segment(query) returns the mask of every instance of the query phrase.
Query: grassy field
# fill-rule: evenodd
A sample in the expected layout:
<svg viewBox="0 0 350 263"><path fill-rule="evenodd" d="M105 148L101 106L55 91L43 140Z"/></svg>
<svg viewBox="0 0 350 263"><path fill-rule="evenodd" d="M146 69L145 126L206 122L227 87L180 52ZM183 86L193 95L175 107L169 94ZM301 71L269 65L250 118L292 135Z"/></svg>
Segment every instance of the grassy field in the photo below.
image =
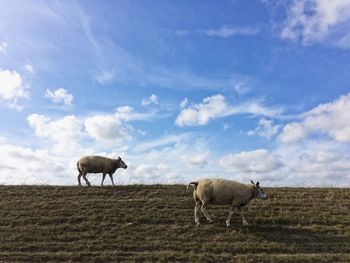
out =
<svg viewBox="0 0 350 263"><path fill-rule="evenodd" d="M268 201L253 200L245 214L250 226L243 226L238 215L233 215L230 228L226 228L225 223L228 213L228 207L209 207L208 211L214 218L214 224L208 224L201 213L201 225L197 228L194 223L192 191L180 185L133 185L135 186L98 187L10 186L0 186L0 262L44 262L51 261L118 262L122 261L141 262L166 262L170 261L199 262L350 262L350 189L340 189L280 188L266 189L270 197Z"/></svg>

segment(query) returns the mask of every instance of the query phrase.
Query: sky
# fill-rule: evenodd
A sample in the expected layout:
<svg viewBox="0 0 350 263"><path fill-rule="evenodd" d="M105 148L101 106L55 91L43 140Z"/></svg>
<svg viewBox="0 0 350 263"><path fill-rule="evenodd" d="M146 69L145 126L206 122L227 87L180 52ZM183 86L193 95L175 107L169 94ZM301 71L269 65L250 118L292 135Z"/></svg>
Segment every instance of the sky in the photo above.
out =
<svg viewBox="0 0 350 263"><path fill-rule="evenodd" d="M32 1L0 0L0 184L21 184L77 185L77 161L84 155L101 155L113 158L121 157L129 167L125 170L117 170L113 180L118 184L186 184L196 179L218 177L249 183L252 178L263 186L295 186L299 187L322 186L333 187L350 186L350 0L287 0L167 1L161 0L77 1ZM101 175L92 174L87 177L95 185L100 185Z"/></svg>

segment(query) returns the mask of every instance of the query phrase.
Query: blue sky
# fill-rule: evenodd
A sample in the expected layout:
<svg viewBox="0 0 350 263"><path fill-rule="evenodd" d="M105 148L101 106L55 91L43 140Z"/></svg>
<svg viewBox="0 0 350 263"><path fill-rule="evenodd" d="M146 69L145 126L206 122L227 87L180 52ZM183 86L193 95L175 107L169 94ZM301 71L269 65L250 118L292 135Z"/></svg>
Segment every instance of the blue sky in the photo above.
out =
<svg viewBox="0 0 350 263"><path fill-rule="evenodd" d="M76 184L76 162L83 155L97 154L113 157L121 156L129 166L128 170L117 171L115 181L120 184L139 183L184 183L197 178L220 177L246 182L254 179L271 186L350 186L350 0L244 1L12 1L0 0L0 119L0 184L52 184L67 185ZM89 175L93 184L99 185L101 176Z"/></svg>

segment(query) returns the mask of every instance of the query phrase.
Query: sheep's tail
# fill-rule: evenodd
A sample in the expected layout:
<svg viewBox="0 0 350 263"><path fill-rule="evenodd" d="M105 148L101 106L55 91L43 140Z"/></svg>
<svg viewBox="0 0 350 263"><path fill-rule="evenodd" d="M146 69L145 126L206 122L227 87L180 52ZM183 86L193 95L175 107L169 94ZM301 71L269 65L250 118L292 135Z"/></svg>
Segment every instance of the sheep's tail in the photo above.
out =
<svg viewBox="0 0 350 263"><path fill-rule="evenodd" d="M194 185L194 189L195 191L199 183L197 182L191 182L187 185L187 189L192 185Z"/></svg>
<svg viewBox="0 0 350 263"><path fill-rule="evenodd" d="M79 160L77 163L77 168L80 175L82 172L80 168L79 167Z"/></svg>

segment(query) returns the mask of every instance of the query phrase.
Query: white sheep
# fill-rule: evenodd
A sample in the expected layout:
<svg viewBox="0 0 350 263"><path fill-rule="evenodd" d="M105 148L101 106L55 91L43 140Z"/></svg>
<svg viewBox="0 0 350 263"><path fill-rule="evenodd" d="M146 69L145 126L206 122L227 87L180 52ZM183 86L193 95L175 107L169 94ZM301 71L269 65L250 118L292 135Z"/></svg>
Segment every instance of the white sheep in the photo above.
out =
<svg viewBox="0 0 350 263"><path fill-rule="evenodd" d="M267 195L259 185L259 181L255 184L252 180L250 184L244 184L230 180L220 179L203 179L195 182L191 182L188 186L193 185L195 186L193 196L196 203L194 211L195 221L198 227L200 223L199 220L198 211L200 209L210 223L212 223L212 218L206 210L206 206L210 204L227 205L231 206L228 218L227 217L226 223L227 227L230 226L231 215L236 211L240 214L244 225L248 225L243 213L243 209L253 198L263 199L267 199Z"/></svg>
<svg viewBox="0 0 350 263"><path fill-rule="evenodd" d="M89 173L102 173L103 175L101 185L102 187L106 174L108 174L109 175L113 185L114 187L113 175L115 171L119 168L123 168L125 169L128 167L120 157L116 158L118 159L113 159L105 157L99 156L85 156L80 159L77 163L77 168L79 172L78 179L79 186L81 186L81 175L89 187L90 186L91 186L90 182L87 180L86 175Z"/></svg>

